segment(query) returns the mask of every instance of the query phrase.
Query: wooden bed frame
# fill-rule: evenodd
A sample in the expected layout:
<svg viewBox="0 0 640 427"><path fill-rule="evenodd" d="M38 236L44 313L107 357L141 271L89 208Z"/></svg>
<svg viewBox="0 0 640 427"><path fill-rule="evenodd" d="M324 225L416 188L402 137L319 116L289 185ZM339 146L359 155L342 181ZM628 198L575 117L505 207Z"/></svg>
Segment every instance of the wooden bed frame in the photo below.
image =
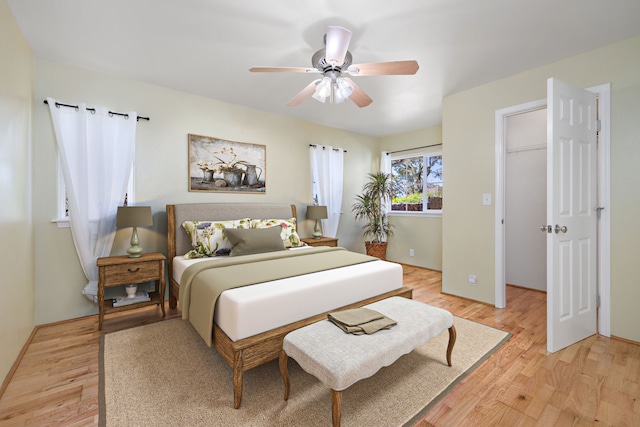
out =
<svg viewBox="0 0 640 427"><path fill-rule="evenodd" d="M196 204L170 204L166 206L168 229L168 254L169 302L171 308L176 308L179 294L179 284L173 279L173 258L177 255L181 255L192 249L187 235L180 225L187 220L230 220L244 218L266 219L273 218L282 219L296 217L296 206L283 204L211 203L198 203ZM237 341L233 341L214 323L214 346L233 371L234 399L234 408L240 408L243 390L243 375L245 371L275 359L278 359L285 334L294 330L326 318L326 312L290 324ZM337 307L332 310L354 308L393 296L412 298L412 289L407 287L402 288L366 299L343 307Z"/></svg>

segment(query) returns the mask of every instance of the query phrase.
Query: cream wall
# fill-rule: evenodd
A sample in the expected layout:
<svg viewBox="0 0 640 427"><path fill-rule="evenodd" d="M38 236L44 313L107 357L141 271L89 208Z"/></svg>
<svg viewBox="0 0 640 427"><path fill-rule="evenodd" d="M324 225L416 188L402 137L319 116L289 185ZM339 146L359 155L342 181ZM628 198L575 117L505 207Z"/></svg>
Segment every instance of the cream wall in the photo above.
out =
<svg viewBox="0 0 640 427"><path fill-rule="evenodd" d="M339 245L364 253L363 240L350 212L350 207L379 151L377 139L313 124L156 86L42 60L35 59L35 72L33 140L34 152L34 229L39 241L35 251L36 323L40 324L97 313L97 308L80 293L86 282L76 255L69 228L59 228L51 221L56 215L56 185L57 169L55 140L49 111L43 100L48 96L68 104L102 105L119 112L135 110L138 114L150 117L150 121L139 121L137 126L135 188L136 204L151 205L154 216L153 228L139 230L141 243L145 250L166 252L166 204L189 202L233 202L296 203L301 224L301 236L310 235L314 224L304 219L307 204L312 201L309 165L309 144L340 146L346 149L343 215L338 232ZM189 133L267 145L267 194L217 194L188 192L187 174L187 137ZM131 231L124 230L116 235L113 254L123 253L127 246Z"/></svg>
<svg viewBox="0 0 640 427"><path fill-rule="evenodd" d="M31 188L30 131L33 66L32 54L17 25L5 0L0 0L0 56L2 64L0 68L0 249L0 269L2 273L0 307L0 380L5 378L34 327L34 250L31 217Z"/></svg>
<svg viewBox="0 0 640 427"><path fill-rule="evenodd" d="M404 216L391 214L390 221L394 226L394 236L389 239L387 251L387 259L403 263L442 271L442 219L441 215L423 216ZM433 145L442 143L442 126L434 126L424 129L380 138L380 145L381 151L388 151L405 150L417 147ZM407 151L406 154L422 152L431 152L442 151L442 146L436 146L422 149ZM444 168L448 168L447 159L443 159ZM410 249L414 249L414 256L410 257ZM448 192L446 183L444 193Z"/></svg>
<svg viewBox="0 0 640 427"><path fill-rule="evenodd" d="M482 193L495 193L495 110L546 98L546 79L555 77L581 87L589 87L610 82L611 86L611 284L611 331L613 335L640 342L640 311L636 308L640 297L640 284L637 278L636 259L639 253L640 229L637 223L637 213L640 207L640 122L640 36L462 92L443 98L443 139L447 142L444 146L446 194L443 221L443 291L494 304L494 231L494 206L482 206ZM467 280L469 274L477 274L477 287L469 286Z"/></svg>

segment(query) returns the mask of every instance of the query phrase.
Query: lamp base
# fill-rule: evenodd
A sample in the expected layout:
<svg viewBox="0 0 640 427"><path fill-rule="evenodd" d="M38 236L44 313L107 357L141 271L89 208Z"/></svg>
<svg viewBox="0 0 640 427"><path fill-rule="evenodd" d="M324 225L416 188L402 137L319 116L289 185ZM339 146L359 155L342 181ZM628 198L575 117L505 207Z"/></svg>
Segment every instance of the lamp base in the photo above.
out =
<svg viewBox="0 0 640 427"><path fill-rule="evenodd" d="M128 253L130 258L135 258L140 257L143 251L143 248L139 246L139 239L137 231L137 227L134 226L133 229L132 236L130 242L131 247L127 250L127 254Z"/></svg>
<svg viewBox="0 0 640 427"><path fill-rule="evenodd" d="M312 234L312 238L315 239L319 239L322 237L322 233L320 223L320 221L316 219L316 222L314 227L314 231Z"/></svg>
<svg viewBox="0 0 640 427"><path fill-rule="evenodd" d="M143 248L139 246L132 246L127 250L127 254L128 252L130 258L136 258L140 257L143 251Z"/></svg>

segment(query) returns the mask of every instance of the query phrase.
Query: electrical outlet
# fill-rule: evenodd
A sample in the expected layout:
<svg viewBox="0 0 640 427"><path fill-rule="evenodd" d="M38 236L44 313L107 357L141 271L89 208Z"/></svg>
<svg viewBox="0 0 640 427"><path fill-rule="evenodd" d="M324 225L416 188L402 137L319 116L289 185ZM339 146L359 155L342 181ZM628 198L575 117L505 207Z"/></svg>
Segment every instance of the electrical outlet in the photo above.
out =
<svg viewBox="0 0 640 427"><path fill-rule="evenodd" d="M469 285L474 286L476 286L477 280L476 275L471 274L468 279L469 283Z"/></svg>
<svg viewBox="0 0 640 427"><path fill-rule="evenodd" d="M414 255L414 249L410 249L409 254L409 256L413 257Z"/></svg>

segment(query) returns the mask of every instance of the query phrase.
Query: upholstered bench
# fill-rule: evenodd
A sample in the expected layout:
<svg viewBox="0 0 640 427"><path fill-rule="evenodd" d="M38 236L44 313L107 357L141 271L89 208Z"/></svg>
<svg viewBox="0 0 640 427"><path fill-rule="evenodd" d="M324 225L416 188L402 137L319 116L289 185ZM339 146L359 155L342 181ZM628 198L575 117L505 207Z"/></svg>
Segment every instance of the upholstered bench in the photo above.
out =
<svg viewBox="0 0 640 427"><path fill-rule="evenodd" d="M279 361L285 389L284 398L288 399L290 387L287 365L288 357L292 358L307 372L313 375L331 389L332 416L333 426L340 426L341 415L342 392L359 380L370 377L383 367L390 365L402 356L449 329L449 341L446 356L447 363L451 367L451 354L456 338L456 334L452 314L445 310L402 297L393 297L364 306L395 320L397 324L390 329L382 330L370 335L355 335L346 333L328 320L320 321L291 332L285 336Z"/></svg>

